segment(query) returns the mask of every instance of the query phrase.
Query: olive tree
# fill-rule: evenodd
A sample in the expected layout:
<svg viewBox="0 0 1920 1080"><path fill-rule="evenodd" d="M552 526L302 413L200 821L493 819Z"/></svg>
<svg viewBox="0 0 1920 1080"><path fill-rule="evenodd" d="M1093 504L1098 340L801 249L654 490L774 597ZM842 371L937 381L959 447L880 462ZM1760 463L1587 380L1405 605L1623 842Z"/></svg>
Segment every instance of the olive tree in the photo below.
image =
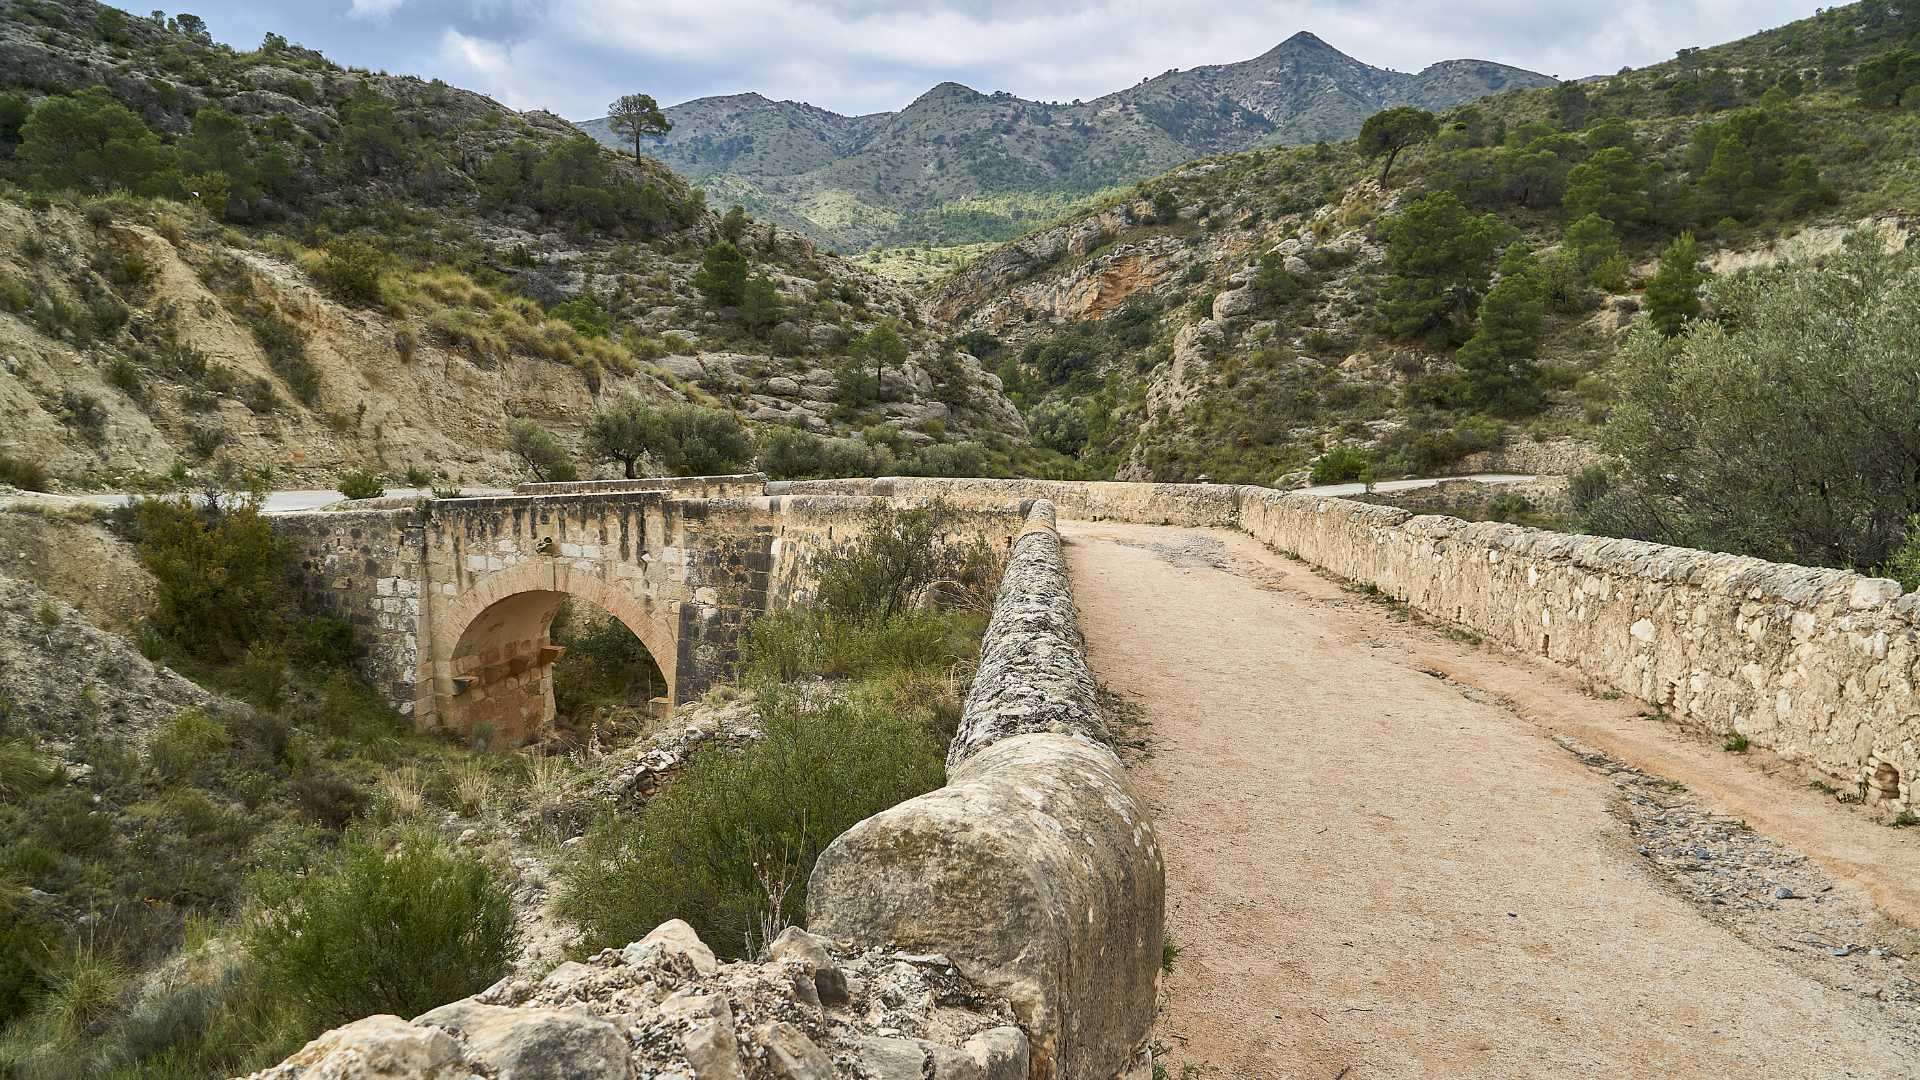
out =
<svg viewBox="0 0 1920 1080"><path fill-rule="evenodd" d="M1672 339L1647 326L1630 340L1617 375L1618 401L1603 437L1616 462L1611 490L1589 495L1586 513L1596 531L1799 563L1873 571L1897 549L1920 505L1920 364L1920 248L1889 255L1878 235L1863 234L1821 265L1790 265L1713 280L1707 294L1715 319L1691 321Z"/></svg>

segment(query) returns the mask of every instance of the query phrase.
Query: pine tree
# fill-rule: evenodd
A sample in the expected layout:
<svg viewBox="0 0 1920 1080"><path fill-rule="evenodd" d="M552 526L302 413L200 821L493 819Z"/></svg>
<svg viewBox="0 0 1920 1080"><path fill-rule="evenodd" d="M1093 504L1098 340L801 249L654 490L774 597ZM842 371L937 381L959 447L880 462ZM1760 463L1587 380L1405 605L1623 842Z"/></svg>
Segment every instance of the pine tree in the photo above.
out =
<svg viewBox="0 0 1920 1080"><path fill-rule="evenodd" d="M1656 272L1648 282L1645 291L1645 305L1650 323L1662 334L1669 337L1679 334L1688 320L1699 317L1703 309L1698 293L1707 276L1702 266L1698 245L1691 233L1684 233L1662 253Z"/></svg>
<svg viewBox="0 0 1920 1080"><path fill-rule="evenodd" d="M1541 400L1536 359L1545 312L1545 289L1537 263L1523 242L1511 243L1501 258L1499 277L1481 305L1478 328L1456 356L1469 398L1475 403L1505 413L1521 413L1537 409Z"/></svg>
<svg viewBox="0 0 1920 1080"><path fill-rule="evenodd" d="M717 307L736 307L744 298L749 263L743 253L731 242L720 240L709 246L705 251L700 269L693 275L692 284Z"/></svg>

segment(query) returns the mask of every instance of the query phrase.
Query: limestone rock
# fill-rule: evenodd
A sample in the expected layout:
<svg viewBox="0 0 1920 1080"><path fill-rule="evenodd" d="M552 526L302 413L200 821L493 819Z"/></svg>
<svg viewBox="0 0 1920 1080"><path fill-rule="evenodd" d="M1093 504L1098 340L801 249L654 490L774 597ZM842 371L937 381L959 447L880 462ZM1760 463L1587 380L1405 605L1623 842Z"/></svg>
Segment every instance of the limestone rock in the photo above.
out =
<svg viewBox="0 0 1920 1080"><path fill-rule="evenodd" d="M718 962L712 950L702 942L690 925L683 920L674 919L660 925L639 942L628 945L623 952L629 963L637 965L646 962L650 955L680 958L690 965L695 974L710 975L718 968Z"/></svg>
<svg viewBox="0 0 1920 1080"><path fill-rule="evenodd" d="M819 858L809 883L809 925L822 934L947 951L961 975L1006 997L1029 1036L1034 1076L1111 1076L1120 1071L1154 1014L1161 946L1164 876L1156 839L1112 752L1081 737L1035 733L994 742L951 771L948 785L865 820L837 839Z"/></svg>
<svg viewBox="0 0 1920 1080"><path fill-rule="evenodd" d="M834 1080L833 1060L797 1027L789 1023L781 1022L764 1026L757 1031L757 1039L765 1051L768 1064L776 1075L784 1080Z"/></svg>
<svg viewBox="0 0 1920 1080"><path fill-rule="evenodd" d="M716 1020L697 1026L680 1037L680 1045L693 1069L696 1080L745 1080L745 1073L740 1060L739 1046L731 1022Z"/></svg>
<svg viewBox="0 0 1920 1080"><path fill-rule="evenodd" d="M577 1012L538 1008L514 1008L463 1001L440 1007L416 1018L415 1025L457 1033L464 1045L468 1061L485 1067L496 1080L627 1080L627 1043L620 1029L607 1020Z"/></svg>
<svg viewBox="0 0 1920 1080"><path fill-rule="evenodd" d="M1260 301L1254 290L1245 287L1222 292L1215 297L1212 309L1212 315L1217 321L1251 314L1258 310Z"/></svg>
<svg viewBox="0 0 1920 1080"><path fill-rule="evenodd" d="M322 1034L278 1066L256 1074L254 1080L464 1080L471 1073L461 1062L457 1042L444 1031L413 1026L396 1016L380 1014Z"/></svg>

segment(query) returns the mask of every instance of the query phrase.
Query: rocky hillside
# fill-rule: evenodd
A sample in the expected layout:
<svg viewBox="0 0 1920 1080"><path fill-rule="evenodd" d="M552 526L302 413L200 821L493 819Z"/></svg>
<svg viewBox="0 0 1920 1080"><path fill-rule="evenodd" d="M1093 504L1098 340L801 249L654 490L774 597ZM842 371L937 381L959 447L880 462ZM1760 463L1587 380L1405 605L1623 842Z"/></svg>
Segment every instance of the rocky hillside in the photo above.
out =
<svg viewBox="0 0 1920 1080"><path fill-rule="evenodd" d="M973 443L965 458L982 469L1022 452L1025 431L990 376L934 340L905 294L783 228L716 217L686 181L654 162L602 150L551 114L521 113L441 83L345 69L274 36L250 53L211 43L195 24L134 18L88 0L0 0L0 182L0 263L0 455L41 465L56 486L122 486L222 457L273 469L275 484L330 484L343 468L419 469L457 480L507 479L516 472L502 449L508 421L531 418L572 443L596 406L613 400L690 401L731 410L753 422L842 435L868 431L903 454L932 443ZM694 284L706 252L724 239L743 253L741 277L769 283L771 298L754 311ZM864 394L847 392L862 337L883 322L897 329L907 349ZM86 147L117 138L127 152L94 158Z"/></svg>
<svg viewBox="0 0 1920 1080"><path fill-rule="evenodd" d="M979 257L935 288L930 302L967 348L996 366L1040 443L1076 457L1091 473L1131 478L1303 482L1311 469L1334 480L1497 467L1570 473L1592 460L1591 440L1609 413L1611 361L1641 313L1657 256L1683 231L1699 239L1706 268L1717 273L1833 251L1848 231L1865 226L1898 238L1913 225L1916 113L1864 104L1855 71L1908 38L1900 17L1861 6L1833 11L1756 37L1577 86L1505 94L1442 113L1437 136L1406 152L1382 186L1381 165L1349 144L1253 151L1200 160ZM1486 324L1477 309L1507 273L1527 282L1534 327L1501 345L1502 391L1475 384L1462 350Z"/></svg>
<svg viewBox="0 0 1920 1080"><path fill-rule="evenodd" d="M1441 108L1510 88L1550 86L1552 78L1480 60L1443 61L1413 75L1371 67L1303 31L1253 60L1166 73L1088 102L1048 103L943 82L898 112L845 117L801 103L771 101L755 93L700 99L665 110L675 128L647 150L713 192L716 201L733 201L842 250L881 244L948 244L1004 238L1094 192L1147 177L1194 157L1270 145L1292 145L1351 138L1370 114L1401 103ZM580 125L610 146L621 143L602 119Z"/></svg>

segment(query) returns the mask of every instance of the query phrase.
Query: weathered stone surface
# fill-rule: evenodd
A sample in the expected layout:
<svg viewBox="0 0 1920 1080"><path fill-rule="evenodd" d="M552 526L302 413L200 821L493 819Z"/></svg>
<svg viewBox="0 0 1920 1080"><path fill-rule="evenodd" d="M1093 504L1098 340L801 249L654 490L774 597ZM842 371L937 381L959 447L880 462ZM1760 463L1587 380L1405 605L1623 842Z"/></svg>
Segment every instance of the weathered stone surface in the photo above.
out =
<svg viewBox="0 0 1920 1080"><path fill-rule="evenodd" d="M764 1026L758 1032L758 1041L765 1050L768 1065L781 1080L833 1080L834 1070L831 1058L796 1026L783 1022Z"/></svg>
<svg viewBox="0 0 1920 1080"><path fill-rule="evenodd" d="M1024 1032L1016 1027L1008 1026L988 1030L975 1036L965 1044L965 1051L979 1067L985 1080L1025 1080L1029 1074L1029 1058L1028 1041Z"/></svg>
<svg viewBox="0 0 1920 1080"><path fill-rule="evenodd" d="M810 924L823 933L944 951L967 978L1006 997L1031 1038L1035 1077L1106 1077L1117 1073L1151 1022L1161 947L1164 881L1157 841L1112 752L1079 736L1015 735L978 752L952 773L947 786L863 821L837 839L819 859L809 885Z"/></svg>
<svg viewBox="0 0 1920 1080"><path fill-rule="evenodd" d="M255 1074L254 1080L464 1080L470 1074L461 1061L457 1042L444 1031L413 1026L395 1015L374 1015L321 1035L277 1067Z"/></svg>
<svg viewBox="0 0 1920 1080"><path fill-rule="evenodd" d="M718 962L712 950L702 942L692 927L683 920L672 919L658 927L639 942L628 945L624 951L630 963L644 963L644 955L653 949L667 956L683 958L697 975L708 975L718 968Z"/></svg>
<svg viewBox="0 0 1920 1080"><path fill-rule="evenodd" d="M1214 299L1211 316L1218 321L1251 314L1260 308L1260 298L1252 288L1242 287L1219 293Z"/></svg>
<svg viewBox="0 0 1920 1080"><path fill-rule="evenodd" d="M982 649L982 660L949 756L948 785L856 824L820 855L809 883L809 924L818 933L945 953L965 976L1007 998L1028 1034L1033 1077L1108 1078L1120 1072L1146 1035L1154 1011L1162 941L1164 874L1156 839L1101 728L1049 503L1031 507L1028 531L1017 541Z"/></svg>
<svg viewBox="0 0 1920 1080"><path fill-rule="evenodd" d="M798 931L786 937L785 958L719 964L702 975L690 961L697 939L680 927L666 927L647 948L605 951L570 966L565 979L508 978L473 997L432 1010L409 1024L395 1017L375 1017L329 1033L286 1062L253 1080L559 1080L633 1080L827 1079L840 1075L832 1062L856 1060L858 1039L882 1035L977 1058L982 1046L1003 1041L1015 1016L1007 1004L965 980L944 958L885 949L860 949ZM794 980L807 978L807 964L844 973L850 996L830 1015L794 994Z"/></svg>
<svg viewBox="0 0 1920 1080"><path fill-rule="evenodd" d="M1108 736L1098 716L1094 681L1086 661L1057 532L1049 527L1031 529L1019 538L1005 572L990 626L982 642L981 655L959 729L947 752L950 769L993 743L1016 733L1053 732L1078 735L1104 745Z"/></svg>
<svg viewBox="0 0 1920 1080"><path fill-rule="evenodd" d="M445 1030L459 1036L468 1062L486 1067L495 1080L624 1080L628 1075L626 1041L618 1027L604 1019L572 1011L512 1008L462 1001L437 1008L415 1019L414 1025Z"/></svg>

